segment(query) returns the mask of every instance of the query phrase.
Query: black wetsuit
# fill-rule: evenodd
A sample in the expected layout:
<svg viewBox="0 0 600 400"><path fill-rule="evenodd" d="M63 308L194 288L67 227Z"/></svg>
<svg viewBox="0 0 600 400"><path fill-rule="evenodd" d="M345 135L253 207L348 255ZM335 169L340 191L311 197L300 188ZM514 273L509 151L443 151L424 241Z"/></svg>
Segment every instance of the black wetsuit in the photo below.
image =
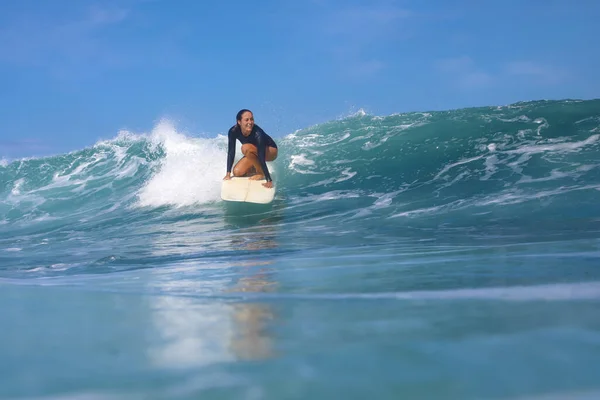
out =
<svg viewBox="0 0 600 400"><path fill-rule="evenodd" d="M228 136L228 147L227 168L227 172L230 173L233 165L236 149L236 139L240 141L243 145L249 143L256 146L258 153L258 157L261 167L264 172L265 178L268 181L272 181L270 174L266 165L266 146L277 148L276 142L257 125L254 125L251 133L247 137L242 134L240 127L237 124L229 129Z"/></svg>

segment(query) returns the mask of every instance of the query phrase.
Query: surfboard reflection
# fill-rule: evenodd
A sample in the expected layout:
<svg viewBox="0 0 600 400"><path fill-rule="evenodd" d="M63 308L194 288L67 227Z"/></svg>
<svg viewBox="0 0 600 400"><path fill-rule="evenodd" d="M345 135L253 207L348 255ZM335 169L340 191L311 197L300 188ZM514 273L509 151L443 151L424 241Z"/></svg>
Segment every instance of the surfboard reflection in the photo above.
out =
<svg viewBox="0 0 600 400"><path fill-rule="evenodd" d="M275 320L276 315L271 307L264 303L242 302L233 305L232 320L236 328L234 334L231 338L230 348L239 360L254 360L271 358L275 355L274 352L273 339L269 333L270 324ZM277 285L270 275L273 273L262 268L258 272L246 277L240 279L237 284L228 292L267 292L275 290ZM254 268L254 265L248 265L247 268Z"/></svg>
<svg viewBox="0 0 600 400"><path fill-rule="evenodd" d="M244 260L233 265L239 267L238 273L240 277L234 286L228 289L228 293L244 292L265 293L277 291L278 283L274 277L274 270L268 266L275 262L264 251L278 248L277 235L277 228L280 216L271 212L266 214L261 213L240 215L235 213L229 214L229 224L235 224L236 237L231 238L231 248L252 252ZM275 356L273 343L273 339L269 333L269 328L277 316L269 304L258 302L241 302L234 305L232 315L234 323L237 328L231 342L231 348L238 358L245 360L267 359Z"/></svg>
<svg viewBox="0 0 600 400"><path fill-rule="evenodd" d="M270 305L260 301L260 295L256 301L237 300L235 293L266 293L278 290L278 285L272 265L275 261L271 250L278 248L276 214L259 212L242 216L227 214L223 223L229 226L230 237L223 238L230 255L220 263L202 264L201 259L187 259L180 266L152 270L153 279L148 282L154 289L158 289L162 295L151 298L154 324L157 336L149 350L149 355L155 365L170 368L181 368L231 362L268 359L276 356L271 327L278 316ZM232 299L218 299L220 294L233 295Z"/></svg>

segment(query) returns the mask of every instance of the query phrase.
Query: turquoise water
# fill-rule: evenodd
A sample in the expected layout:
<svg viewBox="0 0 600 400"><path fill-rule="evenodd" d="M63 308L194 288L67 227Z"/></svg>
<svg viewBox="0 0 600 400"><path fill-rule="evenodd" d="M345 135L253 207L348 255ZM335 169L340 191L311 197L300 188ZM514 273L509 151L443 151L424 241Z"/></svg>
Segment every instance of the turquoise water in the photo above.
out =
<svg viewBox="0 0 600 400"><path fill-rule="evenodd" d="M225 137L202 138L183 135L165 120L149 134L121 133L115 138L78 151L51 157L0 161L0 398L142 398L291 399L298 398L583 399L600 398L600 101L532 101L508 106L377 116L360 113L279 137L280 157L270 166L278 191L272 205L224 204L218 197L227 154Z"/></svg>

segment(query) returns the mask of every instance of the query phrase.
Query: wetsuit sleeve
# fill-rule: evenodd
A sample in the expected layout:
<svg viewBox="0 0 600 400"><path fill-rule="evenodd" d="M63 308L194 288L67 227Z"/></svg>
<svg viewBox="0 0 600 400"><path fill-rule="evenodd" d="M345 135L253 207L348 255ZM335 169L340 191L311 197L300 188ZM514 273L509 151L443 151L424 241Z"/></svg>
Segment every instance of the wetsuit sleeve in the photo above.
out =
<svg viewBox="0 0 600 400"><path fill-rule="evenodd" d="M269 171L266 164L266 154L267 140L266 135L262 129L258 128L256 137L257 139L257 145L258 157L260 164L265 176L266 181L268 182L272 181Z"/></svg>
<svg viewBox="0 0 600 400"><path fill-rule="evenodd" d="M235 127L233 127L229 130L228 134L228 138L227 167L227 173L231 172L235 156L236 148L236 144Z"/></svg>

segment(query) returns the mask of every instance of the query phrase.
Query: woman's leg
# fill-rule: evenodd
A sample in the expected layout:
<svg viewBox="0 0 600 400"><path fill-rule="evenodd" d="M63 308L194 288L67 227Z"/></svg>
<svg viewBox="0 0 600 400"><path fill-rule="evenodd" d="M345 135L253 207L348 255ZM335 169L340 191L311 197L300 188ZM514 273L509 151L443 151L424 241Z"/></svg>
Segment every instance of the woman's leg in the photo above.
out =
<svg viewBox="0 0 600 400"><path fill-rule="evenodd" d="M235 176L247 176L254 175L257 171L261 171L260 164L258 160L257 151L256 146L249 144L243 144L241 150L244 156L234 167L233 172Z"/></svg>
<svg viewBox="0 0 600 400"><path fill-rule="evenodd" d="M277 158L278 152L278 148L269 146L267 146L266 151L266 161L273 161Z"/></svg>
<svg viewBox="0 0 600 400"><path fill-rule="evenodd" d="M233 175L238 177L242 177L251 175L255 173L255 168L253 162L247 157L245 156L241 159L240 159L233 169Z"/></svg>
<svg viewBox="0 0 600 400"><path fill-rule="evenodd" d="M258 158L258 153L255 145L249 144L244 144L241 149L244 156L235 166L233 172L235 176L247 176L253 173L257 173L251 178L259 180L264 178L264 174L260 165ZM265 155L266 161L272 161L276 159L278 154L278 148L267 146Z"/></svg>
<svg viewBox="0 0 600 400"><path fill-rule="evenodd" d="M260 167L260 162L258 161L258 157L256 157L256 162L255 166L257 173L249 178L252 180L261 180L265 178L264 173L261 166ZM267 146L266 151L265 157L266 161L272 161L276 159L278 151L277 152L278 149L274 147Z"/></svg>

